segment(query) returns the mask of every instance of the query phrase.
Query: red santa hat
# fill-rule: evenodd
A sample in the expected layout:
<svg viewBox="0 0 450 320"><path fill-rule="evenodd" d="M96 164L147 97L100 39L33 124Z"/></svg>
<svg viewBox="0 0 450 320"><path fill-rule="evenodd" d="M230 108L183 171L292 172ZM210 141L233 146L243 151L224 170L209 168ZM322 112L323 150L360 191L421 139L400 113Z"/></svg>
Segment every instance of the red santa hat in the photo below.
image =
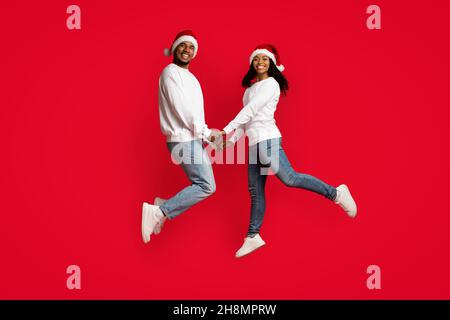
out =
<svg viewBox="0 0 450 320"><path fill-rule="evenodd" d="M255 56L259 54L263 54L269 57L274 63L277 68L281 73L285 69L283 65L281 63L279 54L277 50L273 45L269 44L260 44L262 45L258 45L252 53L250 57L250 64L252 64L252 62Z"/></svg>
<svg viewBox="0 0 450 320"><path fill-rule="evenodd" d="M176 36L174 41L171 47L171 49L165 48L164 51L164 55L169 56L173 53L176 47L183 42L189 42L193 44L194 48L193 58L195 57L198 51L198 44L197 40L195 36L191 30L185 30L180 32L176 35Z"/></svg>

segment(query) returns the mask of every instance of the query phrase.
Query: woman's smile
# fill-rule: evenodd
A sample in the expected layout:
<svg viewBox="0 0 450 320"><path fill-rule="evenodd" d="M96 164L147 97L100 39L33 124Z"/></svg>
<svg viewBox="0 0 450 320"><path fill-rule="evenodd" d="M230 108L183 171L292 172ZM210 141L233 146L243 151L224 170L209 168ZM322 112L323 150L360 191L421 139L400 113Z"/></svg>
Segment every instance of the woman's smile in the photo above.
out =
<svg viewBox="0 0 450 320"><path fill-rule="evenodd" d="M253 66L256 72L258 80L262 80L268 77L268 73L270 64L270 60L268 56L264 54L258 54L254 57L253 62Z"/></svg>

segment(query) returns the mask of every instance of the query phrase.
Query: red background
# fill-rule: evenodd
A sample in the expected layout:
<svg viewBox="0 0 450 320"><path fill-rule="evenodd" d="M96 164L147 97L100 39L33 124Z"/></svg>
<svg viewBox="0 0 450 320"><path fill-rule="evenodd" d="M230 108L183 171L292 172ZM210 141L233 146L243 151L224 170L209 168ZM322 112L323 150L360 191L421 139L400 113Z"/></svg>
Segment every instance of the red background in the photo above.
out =
<svg viewBox="0 0 450 320"><path fill-rule="evenodd" d="M449 255L449 94L448 2L444 1L422 2L400 1L323 1L255 2L234 0L225 2L76 1L81 8L82 30L66 29L68 1L10 2L0 4L1 65L0 130L1 142L0 221L0 299L383 299L450 298ZM190 68L202 84L208 126L221 128L240 111L243 91L239 84L248 67L248 57L256 43L273 42L278 48L292 89L280 103L276 115L286 151L295 169L314 175L334 185L348 184L359 206L359 216L353 221L326 199L303 190L289 189L272 176L267 185L267 212L262 234L268 246L252 255L240 260L233 258L245 235L249 216L246 165L214 165L217 193L166 225L162 233L144 246L140 232L141 204L157 196L168 197L189 183L179 167L172 164L158 125L157 82L161 70L171 61L162 54L179 30L191 27L199 38L199 53ZM382 30L366 29L366 8L375 3L382 9ZM80 265L82 289L70 291L66 286L66 267L72 264ZM382 290L368 290L366 268L373 263L381 267Z"/></svg>

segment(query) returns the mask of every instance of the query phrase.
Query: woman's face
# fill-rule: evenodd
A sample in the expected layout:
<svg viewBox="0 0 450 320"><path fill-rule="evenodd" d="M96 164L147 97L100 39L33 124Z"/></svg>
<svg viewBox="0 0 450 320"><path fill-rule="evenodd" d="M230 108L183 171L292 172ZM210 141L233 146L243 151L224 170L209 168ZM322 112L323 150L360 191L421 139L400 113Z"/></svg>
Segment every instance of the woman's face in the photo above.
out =
<svg viewBox="0 0 450 320"><path fill-rule="evenodd" d="M257 54L253 59L253 66L258 76L259 75L264 75L268 73L270 62L270 60L268 56L263 54Z"/></svg>

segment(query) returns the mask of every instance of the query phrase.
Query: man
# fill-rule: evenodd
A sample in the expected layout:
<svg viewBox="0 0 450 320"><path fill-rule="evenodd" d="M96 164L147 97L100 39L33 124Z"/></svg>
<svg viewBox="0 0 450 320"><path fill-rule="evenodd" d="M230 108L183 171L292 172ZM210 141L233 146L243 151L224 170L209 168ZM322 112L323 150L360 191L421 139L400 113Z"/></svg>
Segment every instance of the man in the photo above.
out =
<svg viewBox="0 0 450 320"><path fill-rule="evenodd" d="M159 103L160 125L162 131L166 138L168 148L172 155L172 159L178 160L188 178L193 184L183 189L167 201L156 197L154 206L144 202L142 212L142 235L144 243L149 243L151 234L160 232L166 218L173 219L197 203L207 198L215 192L215 182L211 164L207 153L203 146L203 141L211 142L220 141L221 137L220 131L216 129L209 129L205 122L202 91L199 83L195 76L188 70L192 60L198 52L198 42L192 31L186 30L177 34L171 48L173 56L173 62L164 68L159 78Z"/></svg>

